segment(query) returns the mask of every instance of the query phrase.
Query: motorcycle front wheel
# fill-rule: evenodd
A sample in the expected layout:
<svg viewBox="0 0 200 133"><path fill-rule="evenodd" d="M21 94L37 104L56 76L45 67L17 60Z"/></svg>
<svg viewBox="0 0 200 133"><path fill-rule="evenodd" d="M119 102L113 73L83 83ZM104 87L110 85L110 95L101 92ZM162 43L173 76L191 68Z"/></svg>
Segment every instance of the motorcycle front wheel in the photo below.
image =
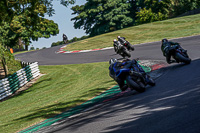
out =
<svg viewBox="0 0 200 133"><path fill-rule="evenodd" d="M127 76L126 80L127 84L130 88L135 90L140 93L144 92L146 89L145 85L141 82L137 83L130 77L132 76Z"/></svg>
<svg viewBox="0 0 200 133"><path fill-rule="evenodd" d="M155 81L150 77L149 76L149 80L148 84L152 86L155 86Z"/></svg>
<svg viewBox="0 0 200 133"><path fill-rule="evenodd" d="M130 44L130 48L133 52L134 51L134 47Z"/></svg>
<svg viewBox="0 0 200 133"><path fill-rule="evenodd" d="M184 62L186 64L190 64L191 63L191 59L189 58L184 57L184 56L179 53L176 53L175 57L181 62Z"/></svg>

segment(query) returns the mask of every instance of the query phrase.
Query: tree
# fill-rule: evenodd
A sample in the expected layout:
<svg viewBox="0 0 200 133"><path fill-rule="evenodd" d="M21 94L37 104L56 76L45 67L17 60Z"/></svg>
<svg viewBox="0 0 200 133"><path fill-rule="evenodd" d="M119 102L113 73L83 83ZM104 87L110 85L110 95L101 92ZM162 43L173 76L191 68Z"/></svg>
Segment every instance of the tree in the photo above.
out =
<svg viewBox="0 0 200 133"><path fill-rule="evenodd" d="M14 43L15 46L16 45L18 40L17 38L17 34L11 30L8 22L2 22L0 26L0 44L4 46L1 47L6 46L12 47Z"/></svg>
<svg viewBox="0 0 200 133"><path fill-rule="evenodd" d="M141 12L137 12L137 16L138 20L137 18L137 24L141 24L146 23L157 21L163 20L167 18L167 15L160 13L162 12L154 13L153 13L151 8L148 9L148 10L145 8L144 8L139 11Z"/></svg>
<svg viewBox="0 0 200 133"><path fill-rule="evenodd" d="M0 23L3 21L9 22L13 20L13 17L26 13L24 14L30 14L28 15L32 17L32 20L28 20L34 25L35 21L37 22L37 19L44 16L46 14L50 16L52 16L53 15L55 11L53 8L52 1L54 0L32 0L34 1L26 0L1 0L0 3L0 10L1 8L0 17ZM65 6L67 7L70 4L74 4L75 0L60 0L60 3Z"/></svg>
<svg viewBox="0 0 200 133"><path fill-rule="evenodd" d="M3 47L0 43L0 60L3 66L4 71L6 76L8 75L8 69L6 61L6 57L5 59L6 56L5 56L8 52L7 48L6 50L5 47ZM8 57L9 57L9 56L8 55Z"/></svg>
<svg viewBox="0 0 200 133"><path fill-rule="evenodd" d="M63 45L65 43L63 41L59 41L58 42L54 42L51 44L51 48L52 47L60 45Z"/></svg>
<svg viewBox="0 0 200 133"><path fill-rule="evenodd" d="M36 0L32 1L22 0L1 0L0 3L0 10L1 8L0 17L0 28L7 26L6 27L6 32L4 32L4 36L1 38L6 38L8 36L13 36L8 41L4 40L1 39L0 41L6 45L10 47L12 47L17 44L16 42L21 38L24 43L25 43L27 47L31 42L30 40L38 41L37 40L42 37L48 38L52 35L55 35L59 33L58 26L58 25L51 20L45 19L44 16L47 15L52 16L54 13L54 11L52 3L53 0ZM60 0L60 3L64 5L64 6L68 6L68 4L73 4L75 0Z"/></svg>
<svg viewBox="0 0 200 133"><path fill-rule="evenodd" d="M194 10L195 9L200 8L200 1L198 0L164 0L161 2L165 3L166 7L165 5L164 9L166 13L169 17L175 17L184 13L188 11Z"/></svg>
<svg viewBox="0 0 200 133"><path fill-rule="evenodd" d="M133 25L133 19L130 14L130 7L132 7L131 2L132 0L87 0L86 4L81 6L77 5L71 8L74 12L71 14L78 15L70 20L76 21L74 23L74 28L79 29L83 28L83 29L87 31L85 32L91 36L92 36L115 30L121 29L128 26Z"/></svg>

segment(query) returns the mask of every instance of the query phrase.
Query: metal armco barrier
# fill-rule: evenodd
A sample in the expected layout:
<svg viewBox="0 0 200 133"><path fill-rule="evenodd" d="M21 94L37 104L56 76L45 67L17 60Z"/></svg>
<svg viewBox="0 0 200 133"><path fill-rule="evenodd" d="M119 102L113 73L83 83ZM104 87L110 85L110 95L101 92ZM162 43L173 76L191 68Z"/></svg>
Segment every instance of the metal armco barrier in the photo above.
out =
<svg viewBox="0 0 200 133"><path fill-rule="evenodd" d="M12 75L4 79L0 80L0 100L1 100L13 94L19 89L33 79L40 75L40 71L38 66L38 62L34 62L36 63L33 63L19 70Z"/></svg>

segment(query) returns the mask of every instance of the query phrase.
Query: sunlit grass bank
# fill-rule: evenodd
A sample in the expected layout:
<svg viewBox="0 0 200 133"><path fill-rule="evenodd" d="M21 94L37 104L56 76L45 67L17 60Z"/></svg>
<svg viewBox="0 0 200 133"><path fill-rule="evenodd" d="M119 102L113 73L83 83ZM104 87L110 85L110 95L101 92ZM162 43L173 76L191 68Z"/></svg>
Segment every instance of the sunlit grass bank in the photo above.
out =
<svg viewBox="0 0 200 133"><path fill-rule="evenodd" d="M145 24L131 27L116 31L110 33L104 34L90 38L80 41L74 43L67 46L65 49L70 51L75 50L83 50L99 48L112 47L113 45L113 39L117 37L117 36L121 36L126 37L128 41L132 44L137 44L156 41L159 41L164 38L169 38L167 39L196 35L200 35L200 14L196 14L198 15L194 15L177 18L161 21Z"/></svg>
<svg viewBox="0 0 200 133"><path fill-rule="evenodd" d="M0 132L5 133L12 133L23 129L27 127L42 121L46 119L62 112L70 108L82 103L98 94L106 90L110 87L116 84L108 75L108 62L104 62L102 63L79 64L73 65L49 66L40 66L41 72L46 74L39 79L34 85L27 90L21 93L20 94L0 103Z"/></svg>

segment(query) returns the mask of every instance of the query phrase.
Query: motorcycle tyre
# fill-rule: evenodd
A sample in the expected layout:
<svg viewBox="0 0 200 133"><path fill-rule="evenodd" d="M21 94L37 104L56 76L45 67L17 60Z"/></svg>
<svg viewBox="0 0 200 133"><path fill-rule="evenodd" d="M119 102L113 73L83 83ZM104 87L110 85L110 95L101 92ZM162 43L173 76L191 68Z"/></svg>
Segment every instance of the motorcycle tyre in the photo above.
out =
<svg viewBox="0 0 200 133"><path fill-rule="evenodd" d="M191 63L191 59L189 58L184 57L184 56L179 53L178 54L177 52L175 57L180 61L178 62L184 62L186 64L190 64Z"/></svg>
<svg viewBox="0 0 200 133"><path fill-rule="evenodd" d="M138 85L134 80L133 81L129 75L126 79L127 83L127 84L130 88L135 90L140 93L144 92L146 89L145 85L142 83L140 82Z"/></svg>
<svg viewBox="0 0 200 133"><path fill-rule="evenodd" d="M130 49L133 51L136 49L131 45L130 44Z"/></svg>
<svg viewBox="0 0 200 133"><path fill-rule="evenodd" d="M130 52L126 49L123 50L125 51L123 51L125 56L127 56L129 59L131 56Z"/></svg>

